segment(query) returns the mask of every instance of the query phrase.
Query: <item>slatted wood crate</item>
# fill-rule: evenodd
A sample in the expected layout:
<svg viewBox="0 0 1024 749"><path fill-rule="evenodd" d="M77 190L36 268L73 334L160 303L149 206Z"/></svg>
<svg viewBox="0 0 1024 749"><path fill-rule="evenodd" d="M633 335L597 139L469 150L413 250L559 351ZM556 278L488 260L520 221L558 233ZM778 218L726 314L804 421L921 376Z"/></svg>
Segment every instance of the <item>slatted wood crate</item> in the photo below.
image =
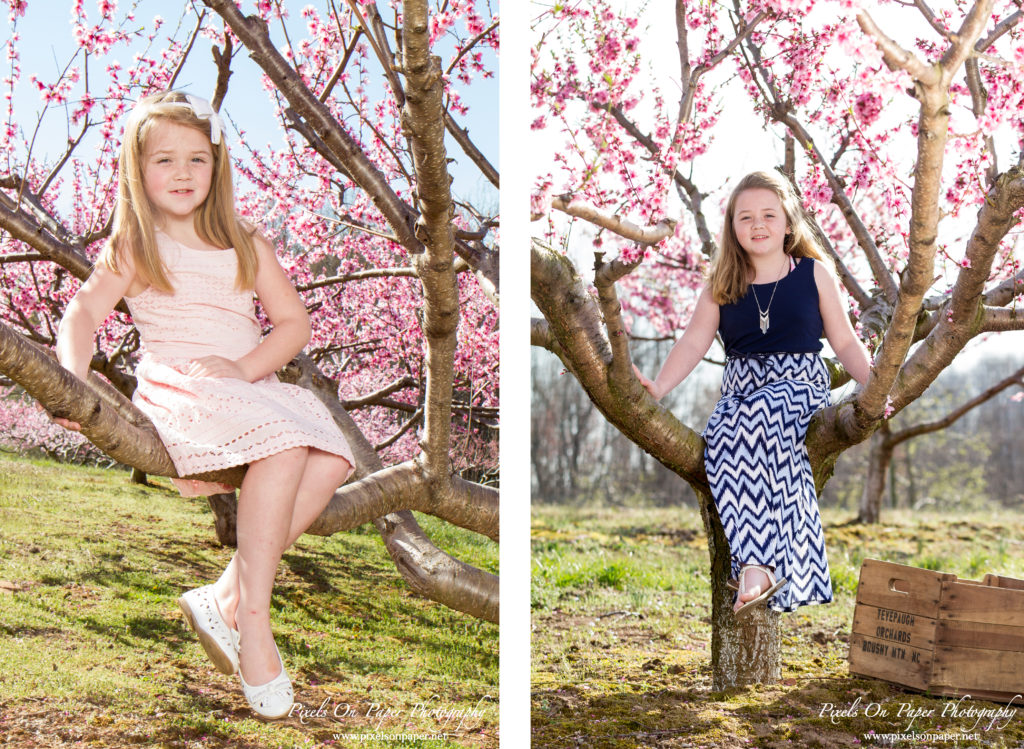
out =
<svg viewBox="0 0 1024 749"><path fill-rule="evenodd" d="M955 574L936 572L868 558L861 567L850 645L849 673L883 679L917 690L945 696L969 696L1004 702L1024 693L1024 580L987 574L982 581L960 580Z"/></svg>

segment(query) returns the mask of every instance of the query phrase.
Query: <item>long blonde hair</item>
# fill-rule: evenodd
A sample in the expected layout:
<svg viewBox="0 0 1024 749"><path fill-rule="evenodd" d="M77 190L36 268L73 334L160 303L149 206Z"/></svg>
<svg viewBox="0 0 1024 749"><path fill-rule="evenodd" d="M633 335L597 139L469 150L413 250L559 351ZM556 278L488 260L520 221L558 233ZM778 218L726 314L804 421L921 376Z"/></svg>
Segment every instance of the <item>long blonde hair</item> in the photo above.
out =
<svg viewBox="0 0 1024 749"><path fill-rule="evenodd" d="M831 258L825 253L808 221L798 197L789 181L779 173L774 172L756 171L743 177L730 195L725 213L721 244L713 260L708 282L714 301L719 305L732 303L743 297L747 290L749 281L754 271L753 265L737 239L733 226L736 200L741 193L750 189L766 189L774 193L780 200L790 232L785 236L783 248L786 254L793 257L811 258L823 263L829 270L835 272Z"/></svg>
<svg viewBox="0 0 1024 749"><path fill-rule="evenodd" d="M118 192L111 238L101 253L100 260L117 273L119 260L129 251L141 280L162 291L173 292L173 287L157 249L152 206L144 190L142 163L147 138L157 123L167 121L194 128L210 139L211 121L197 117L184 93L170 91L147 96L139 101L127 120L118 165ZM238 259L236 289L254 288L258 259L252 232L239 219L235 211L230 159L223 134L218 144L212 144L213 170L209 194L193 215L196 234L206 243L223 248L233 247Z"/></svg>

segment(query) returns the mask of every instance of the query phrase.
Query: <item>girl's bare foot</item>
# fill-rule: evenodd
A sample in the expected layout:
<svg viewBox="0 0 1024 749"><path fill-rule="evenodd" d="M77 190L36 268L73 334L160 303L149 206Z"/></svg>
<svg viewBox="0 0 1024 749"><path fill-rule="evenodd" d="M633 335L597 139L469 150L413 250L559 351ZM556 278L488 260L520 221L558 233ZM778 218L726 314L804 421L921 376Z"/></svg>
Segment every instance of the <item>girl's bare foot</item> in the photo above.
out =
<svg viewBox="0 0 1024 749"><path fill-rule="evenodd" d="M741 572L739 582L740 586L736 602L734 606L734 611L739 610L743 604L755 599L771 586L772 582L765 570L760 567L752 565L744 567Z"/></svg>

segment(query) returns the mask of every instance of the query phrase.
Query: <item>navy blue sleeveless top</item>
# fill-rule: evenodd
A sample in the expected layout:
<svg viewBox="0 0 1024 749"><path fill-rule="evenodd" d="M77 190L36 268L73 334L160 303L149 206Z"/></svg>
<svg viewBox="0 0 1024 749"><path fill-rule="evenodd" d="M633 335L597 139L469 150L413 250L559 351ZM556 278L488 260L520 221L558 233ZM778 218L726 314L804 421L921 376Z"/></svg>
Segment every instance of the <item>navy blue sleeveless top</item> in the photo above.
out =
<svg viewBox="0 0 1024 749"><path fill-rule="evenodd" d="M728 356L761 353L819 353L822 348L821 338L824 332L819 306L819 298L814 276L814 261L810 258L802 258L790 272L779 281L773 299L772 294L774 283L748 285L747 293L736 302L720 306L719 330ZM766 333L762 334L759 323L759 310L754 296L755 290L761 309L765 309L772 299L769 311L770 324Z"/></svg>

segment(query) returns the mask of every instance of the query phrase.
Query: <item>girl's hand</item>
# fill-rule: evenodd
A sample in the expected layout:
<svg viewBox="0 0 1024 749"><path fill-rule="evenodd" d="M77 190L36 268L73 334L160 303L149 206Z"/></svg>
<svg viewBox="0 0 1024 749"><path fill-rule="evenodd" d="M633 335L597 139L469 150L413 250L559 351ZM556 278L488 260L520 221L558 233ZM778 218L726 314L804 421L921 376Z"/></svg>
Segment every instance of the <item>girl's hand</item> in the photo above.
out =
<svg viewBox="0 0 1024 749"><path fill-rule="evenodd" d="M38 401L35 405L37 411L45 412L50 419L50 420L68 430L79 432L81 431L81 425L77 422L70 421L60 417L56 417L49 413Z"/></svg>
<svg viewBox="0 0 1024 749"><path fill-rule="evenodd" d="M247 380L242 368L234 361L215 355L211 355L194 360L185 374L189 376L225 378L231 378Z"/></svg>
<svg viewBox="0 0 1024 749"><path fill-rule="evenodd" d="M656 391L654 382L641 373L635 364L633 364L633 369L635 374L642 384L656 400L660 400L660 396Z"/></svg>

